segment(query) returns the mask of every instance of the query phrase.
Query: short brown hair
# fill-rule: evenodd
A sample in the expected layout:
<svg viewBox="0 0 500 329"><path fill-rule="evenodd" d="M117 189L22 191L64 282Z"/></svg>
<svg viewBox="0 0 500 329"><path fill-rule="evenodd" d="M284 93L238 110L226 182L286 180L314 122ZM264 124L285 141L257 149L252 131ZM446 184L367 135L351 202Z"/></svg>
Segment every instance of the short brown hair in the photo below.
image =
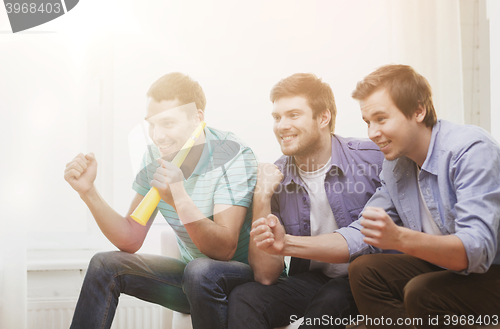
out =
<svg viewBox="0 0 500 329"><path fill-rule="evenodd" d="M325 110L329 110L331 114L330 129L333 134L334 130L336 114L337 112L334 95L328 83L324 82L314 74L310 73L297 73L281 80L274 85L270 93L270 99L273 103L277 100L283 97L288 97L301 96L306 98L310 107L313 111L313 118L315 118Z"/></svg>
<svg viewBox="0 0 500 329"><path fill-rule="evenodd" d="M199 110L205 111L206 101L204 92L199 83L187 75L179 72L174 72L164 75L152 84L147 93L147 97L153 98L156 102L160 102L164 100L173 100L177 99L183 105L194 102Z"/></svg>
<svg viewBox="0 0 500 329"><path fill-rule="evenodd" d="M380 67L357 83L356 89L352 93L352 97L356 100L360 101L365 99L378 90L384 88L387 90L392 100L398 109L408 118L413 115L420 105L424 106L426 110L426 115L423 121L427 127L431 127L436 123L437 118L434 106L432 100L432 93L431 88L426 78L419 74L411 66L391 64Z"/></svg>

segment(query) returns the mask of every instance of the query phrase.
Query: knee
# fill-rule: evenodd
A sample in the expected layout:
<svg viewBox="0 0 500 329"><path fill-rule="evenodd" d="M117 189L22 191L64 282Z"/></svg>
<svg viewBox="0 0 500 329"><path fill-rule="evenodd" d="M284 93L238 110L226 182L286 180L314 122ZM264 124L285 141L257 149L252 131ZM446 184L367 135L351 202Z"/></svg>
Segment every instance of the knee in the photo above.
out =
<svg viewBox="0 0 500 329"><path fill-rule="evenodd" d="M372 276L372 274L377 272L377 269L380 264L380 258L378 254L372 255L364 255L357 258L350 264L348 270L349 276L349 280L353 289L358 283L366 282L367 279Z"/></svg>
<svg viewBox="0 0 500 329"><path fill-rule="evenodd" d="M412 317L418 317L427 316L428 311L434 308L433 305L440 294L439 289L440 287L435 285L428 279L426 275L420 275L415 277L408 282L404 288L404 304L408 314Z"/></svg>
<svg viewBox="0 0 500 329"><path fill-rule="evenodd" d="M114 263L116 262L118 252L99 252L92 257L89 264L87 272L91 272L95 271L100 272L106 271L114 267Z"/></svg>
<svg viewBox="0 0 500 329"><path fill-rule="evenodd" d="M94 255L91 259L88 266L85 276L85 280L89 282L98 280L99 281L103 280L108 281L114 279L120 271L119 265L120 257L121 252L114 251L112 252L101 252Z"/></svg>
<svg viewBox="0 0 500 329"><path fill-rule="evenodd" d="M100 252L94 255L91 260L89 264L89 270L106 271L115 273L121 271L125 268L128 268L137 261L140 257L139 255L120 251L110 251L108 252Z"/></svg>
<svg viewBox="0 0 500 329"><path fill-rule="evenodd" d="M354 304L350 286L348 280L338 279L332 279L331 281L322 286L319 290L313 297L309 305L309 307L313 306L320 309L322 305L326 305L333 310L337 311L341 311L347 307L351 304Z"/></svg>
<svg viewBox="0 0 500 329"><path fill-rule="evenodd" d="M191 287L198 287L207 285L211 285L219 280L218 275L217 277L218 272L213 270L217 261L207 258L197 258L188 263L185 268L182 280L183 287L186 292Z"/></svg>
<svg viewBox="0 0 500 329"><path fill-rule="evenodd" d="M259 325L255 325L255 327L264 328L270 328L269 323L270 320L266 317L266 312L272 312L272 308L265 299L264 291L259 290L269 288L269 286L264 286L259 283L253 282L249 282L238 286L234 288L229 296L228 311L228 318L229 328L234 327L240 327L242 323L247 323L246 328L251 327L252 324L259 323Z"/></svg>
<svg viewBox="0 0 500 329"><path fill-rule="evenodd" d="M260 287L265 287L261 284L254 282L243 284L238 286L233 289L230 295L229 300L229 304L234 306L231 308L239 311L243 308L254 307L262 304L262 294L260 294Z"/></svg>

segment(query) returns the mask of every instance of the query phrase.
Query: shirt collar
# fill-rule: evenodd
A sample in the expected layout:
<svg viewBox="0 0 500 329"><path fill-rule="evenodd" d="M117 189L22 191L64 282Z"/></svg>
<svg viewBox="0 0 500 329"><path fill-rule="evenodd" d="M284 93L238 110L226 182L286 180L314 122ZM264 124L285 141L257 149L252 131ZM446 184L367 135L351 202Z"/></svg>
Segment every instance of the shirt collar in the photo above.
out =
<svg viewBox="0 0 500 329"><path fill-rule="evenodd" d="M437 176L439 150L436 149L438 148L437 141L438 135L440 128L441 124L441 120L438 120L432 129L432 133L426 158L423 164L421 169L430 173ZM393 168L393 172L399 172L406 169L409 163L414 162L405 156L396 160L398 161Z"/></svg>
<svg viewBox="0 0 500 329"><path fill-rule="evenodd" d="M439 145L437 140L441 125L441 120L438 120L432 129L432 133L428 151L426 158L423 164L421 169L426 171L434 175L437 175L438 167Z"/></svg>

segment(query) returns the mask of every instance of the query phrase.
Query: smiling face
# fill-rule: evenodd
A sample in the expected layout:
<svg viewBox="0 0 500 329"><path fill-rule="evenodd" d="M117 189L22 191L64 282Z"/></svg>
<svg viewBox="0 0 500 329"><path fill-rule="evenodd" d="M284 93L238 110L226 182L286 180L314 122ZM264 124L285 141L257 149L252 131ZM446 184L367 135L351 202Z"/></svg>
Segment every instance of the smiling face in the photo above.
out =
<svg viewBox="0 0 500 329"><path fill-rule="evenodd" d="M320 131L325 125L321 123L322 116L319 115L313 119L313 112L308 103L306 98L298 95L293 97L283 97L278 99L274 103L272 115L274 119L273 129L276 137L281 147L282 153L289 156L301 157L313 154L321 147L320 140Z"/></svg>
<svg viewBox="0 0 500 329"><path fill-rule="evenodd" d="M200 122L199 112L194 103L183 105L177 100L165 100L158 102L149 97L148 102L146 119L149 125L149 136L157 146L163 159L171 161L179 150L180 150Z"/></svg>
<svg viewBox="0 0 500 329"><path fill-rule="evenodd" d="M415 161L416 159L421 157L422 149L421 145L423 140L427 140L427 136L422 136L422 121L426 111L420 108L409 118L404 115L394 104L386 90L383 88L374 92L364 100L360 101L360 105L363 119L368 125L368 135L371 140L377 144L387 160L394 160L402 156L407 156Z"/></svg>

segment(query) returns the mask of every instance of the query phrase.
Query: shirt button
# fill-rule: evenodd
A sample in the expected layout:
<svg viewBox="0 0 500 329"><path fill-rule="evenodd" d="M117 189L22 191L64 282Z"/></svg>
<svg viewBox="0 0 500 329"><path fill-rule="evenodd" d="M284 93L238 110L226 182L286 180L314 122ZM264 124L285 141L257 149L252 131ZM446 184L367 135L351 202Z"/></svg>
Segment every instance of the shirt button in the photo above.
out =
<svg viewBox="0 0 500 329"><path fill-rule="evenodd" d="M410 176L410 172L408 172L410 171L406 172L406 176L409 177Z"/></svg>
<svg viewBox="0 0 500 329"><path fill-rule="evenodd" d="M309 225L306 223L303 224L304 229L307 229Z"/></svg>
<svg viewBox="0 0 500 329"><path fill-rule="evenodd" d="M306 197L303 197L303 201L305 202L306 201Z"/></svg>

